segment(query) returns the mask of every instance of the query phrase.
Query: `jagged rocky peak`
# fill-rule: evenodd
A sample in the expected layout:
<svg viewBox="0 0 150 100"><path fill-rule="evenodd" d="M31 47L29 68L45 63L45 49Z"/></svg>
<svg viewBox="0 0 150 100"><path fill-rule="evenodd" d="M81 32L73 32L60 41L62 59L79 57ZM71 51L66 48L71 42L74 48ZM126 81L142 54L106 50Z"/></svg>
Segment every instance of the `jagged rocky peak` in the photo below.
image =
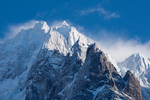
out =
<svg viewBox="0 0 150 100"><path fill-rule="evenodd" d="M133 75L130 70L128 70L125 75L123 79L125 79L123 80L127 82L132 78L129 78L133 76Z"/></svg>
<svg viewBox="0 0 150 100"><path fill-rule="evenodd" d="M80 92L77 93L73 100L87 100L91 99L93 100L110 99L132 99L135 97L131 96L127 96L126 94L122 93L125 87L125 83L123 79L117 72L115 68L111 63L107 61L107 59L105 55L96 45L97 44L90 45L87 51L87 56L84 64L82 68L83 73L87 73L79 76L85 75L86 76L86 80L80 91ZM139 100L143 100L144 99L137 99ZM142 95L140 95L141 97L142 98ZM141 91L140 92L141 94Z"/></svg>
<svg viewBox="0 0 150 100"><path fill-rule="evenodd" d="M80 53L79 51L85 50L80 48L79 41L77 41L74 46L74 50L75 49L72 55L73 56L66 56L66 58L64 58L65 62L58 73L59 74L55 74L55 76L57 80L53 81L51 79L49 80L51 85L49 88L49 95L45 98L52 100L62 100L66 99L71 100L89 100L114 99L132 99L133 97L134 96L129 96L123 93L122 94L124 87L125 89L125 83L122 77L120 76L111 62L108 61L106 55L99 49L95 43L90 45L86 51L86 57L84 62L82 65L82 61L78 57L76 54ZM45 94L48 94L41 91L46 91L44 90L40 90L36 88L37 94L33 93L33 89L28 89L26 100L34 99L29 97L41 98L40 95L42 95L41 92ZM47 83L46 79L44 83ZM41 87L45 87L45 85L43 86ZM141 100L143 99L138 99Z"/></svg>
<svg viewBox="0 0 150 100"><path fill-rule="evenodd" d="M95 42L94 44L90 45L87 51L87 54L97 52L101 51L96 44Z"/></svg>
<svg viewBox="0 0 150 100"><path fill-rule="evenodd" d="M134 57L145 57L141 54L139 53L135 53L130 56Z"/></svg>
<svg viewBox="0 0 150 100"><path fill-rule="evenodd" d="M36 30L44 30L46 34L50 29L50 28L46 22L44 21L36 21L36 23L33 29Z"/></svg>
<svg viewBox="0 0 150 100"><path fill-rule="evenodd" d="M133 61L133 63L137 62L138 64L139 61L144 62L144 61L148 61L148 59L141 54L139 53L135 53L133 54L124 61L132 60L129 62Z"/></svg>
<svg viewBox="0 0 150 100"><path fill-rule="evenodd" d="M123 79L124 80L126 85L123 91L124 92L128 95L132 97L136 100L144 100L143 96L142 96L140 83L136 77L132 74L130 70L128 70L125 75Z"/></svg>
<svg viewBox="0 0 150 100"><path fill-rule="evenodd" d="M35 21L35 24L33 28L26 29L22 29L18 34L21 34L25 33L30 32L30 34L37 33L37 34L42 33L48 33L50 29L50 26L46 23L48 22L42 21Z"/></svg>
<svg viewBox="0 0 150 100"><path fill-rule="evenodd" d="M140 61L142 66L143 63L147 63L148 61L148 59L146 57L139 53L135 53L133 54L128 58L126 59L129 59L135 63L135 62L139 62Z"/></svg>
<svg viewBox="0 0 150 100"><path fill-rule="evenodd" d="M63 37L67 40L68 44L73 46L76 41L77 41L80 37L82 41L89 43L91 43L92 40L84 36L83 34L79 33L75 27L71 26L67 23L66 22L65 20L63 23L62 21L62 24L52 26L52 30L53 32L57 32L63 35Z"/></svg>
<svg viewBox="0 0 150 100"><path fill-rule="evenodd" d="M150 63L148 59L142 55L138 53L135 53L133 54L122 62L119 62L118 65L120 68L122 75L123 76L124 76L126 71L129 70L137 77L140 77L144 71L146 71L149 67L149 63Z"/></svg>
<svg viewBox="0 0 150 100"><path fill-rule="evenodd" d="M63 23L63 25L68 26L70 25L64 20Z"/></svg>
<svg viewBox="0 0 150 100"><path fill-rule="evenodd" d="M107 60L111 62L115 67L118 73L121 75L120 69L117 64L115 60L114 60L112 56L107 53L105 53L107 57Z"/></svg>
<svg viewBox="0 0 150 100"><path fill-rule="evenodd" d="M90 45L92 42L93 44L93 41L80 33L76 30L77 29L73 27L68 25L65 21L63 22L59 25L54 25L51 27L50 36L50 37L46 43L45 41L42 48L45 48L49 50L53 50L55 49L59 50L59 52L64 54L67 55L67 53L71 52L71 49L74 44L79 40L81 44L81 41L85 46L89 47L87 46Z"/></svg>
<svg viewBox="0 0 150 100"><path fill-rule="evenodd" d="M133 54L124 61L119 63L118 64L119 68L120 66L121 71L120 71L122 74L122 76L126 75L126 72L129 70L132 72L135 77L137 77L137 78L140 82L141 87L142 91L142 94L146 100L148 100L150 96L150 88L149 90L150 83L149 78L150 80L149 76L150 70L149 71L150 67L150 61L145 57L141 54L139 53L135 53Z"/></svg>
<svg viewBox="0 0 150 100"><path fill-rule="evenodd" d="M20 100L20 98L23 100L66 100L64 99L73 100L90 100L113 99L132 99L137 95L139 99L140 93L139 86L137 89L139 92L135 92L136 94L127 95L128 83L134 83L136 83L129 80L131 79L135 80L134 76L130 75L126 79L130 81L124 80L118 73L116 69L112 63L111 64L112 60L108 59L106 54L90 39L86 37L77 31L76 28L71 26L64 21L58 25L49 27L46 22L40 21L35 24L34 28L23 30L13 39L8 42L10 43L5 43L4 49L0 51L2 57L0 61L1 66L0 71L0 79L4 82L0 82L0 86L4 86L7 88L0 88L0 98L6 100L13 99ZM9 81L16 84L11 87L7 84ZM137 84L132 88L136 88ZM13 78L10 81L9 78ZM14 90L16 91L14 94ZM126 90L125 92L122 90ZM130 90L130 84L129 85Z"/></svg>
<svg viewBox="0 0 150 100"><path fill-rule="evenodd" d="M52 30L60 33L61 34L67 39L69 35L70 30L71 32L72 27L73 26L71 26L65 21L64 21L60 23L52 26Z"/></svg>

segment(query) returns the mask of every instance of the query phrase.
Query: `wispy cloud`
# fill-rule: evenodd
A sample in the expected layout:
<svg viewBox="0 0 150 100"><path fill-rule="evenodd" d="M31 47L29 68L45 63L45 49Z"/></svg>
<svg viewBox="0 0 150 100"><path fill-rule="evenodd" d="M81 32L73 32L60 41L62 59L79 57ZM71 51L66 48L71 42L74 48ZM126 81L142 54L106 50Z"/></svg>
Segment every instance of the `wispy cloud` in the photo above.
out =
<svg viewBox="0 0 150 100"><path fill-rule="evenodd" d="M149 53L150 47L150 41L149 41L145 43L141 43L139 39L136 38L132 39L125 38L125 36L120 34L125 33L127 32L125 31L119 31L115 32L109 31L105 29L101 29L98 31L97 31L96 35L92 34L92 32L90 32L82 26L76 25L75 25L68 20L67 19L67 23L69 23L72 27L72 25L76 27L79 32L80 32L86 36L89 37L95 41L98 45L100 49L101 49L106 53L108 53L118 62L125 60L125 58L129 57L131 54L136 53L140 53L144 55L146 57L150 58L150 51ZM34 26L36 22L35 20L32 20L25 23L22 23L13 25L9 25L8 30L8 32L5 32L6 34L4 39L2 40L0 40L2 42L7 39L12 38L22 29L26 29L34 27ZM62 24L63 21L62 20L60 21L54 21L49 25L52 26L56 26Z"/></svg>
<svg viewBox="0 0 150 100"><path fill-rule="evenodd" d="M111 44L110 40L111 42L112 40L105 39L107 40L103 41L101 40L97 41L97 42L100 48L107 53L108 53L118 62L124 61L125 59L126 58L130 56L131 54L136 53L140 53L146 57L150 58L150 51L149 53L150 47L150 41L146 43L143 44L139 42L136 40L123 40L119 39L114 42L114 40Z"/></svg>
<svg viewBox="0 0 150 100"><path fill-rule="evenodd" d="M145 43L141 43L141 42L138 38L130 39L124 37L126 36L120 35L121 33L119 30L120 34L119 35L117 31L117 35L116 32L111 32L104 29L103 29L98 32L100 34L95 36L91 34L91 36L90 37L98 44L99 48L103 50L104 52L109 54L118 62L124 61L124 60L132 54L137 53L139 53L143 55L148 58L150 58L150 51L149 53L150 47L150 41L149 41Z"/></svg>
<svg viewBox="0 0 150 100"><path fill-rule="evenodd" d="M102 7L97 7L95 8L90 8L85 10L81 10L80 13L81 16L90 14L91 13L97 12L99 15L100 16L104 16L105 19L118 18L121 16L116 12L111 12L107 10Z"/></svg>
<svg viewBox="0 0 150 100"><path fill-rule="evenodd" d="M125 35L128 31L126 30L113 31L109 31L105 29L101 29L95 33L91 32L86 29L82 26L77 26L76 26L78 30L78 27L79 27L79 31L83 33L85 36L89 37L94 40L100 49L106 53L110 54L116 61L116 62L120 62L123 61L132 54L137 53L139 53L148 58L150 58L150 51L149 53L150 47L150 39L149 41L145 43L141 43L140 39L139 38L135 36L135 38L129 39L129 37Z"/></svg>
<svg viewBox="0 0 150 100"><path fill-rule="evenodd" d="M20 33L21 29L26 29L34 27L34 26L36 22L35 20L31 20L29 21L24 23L20 23L8 25L7 31L2 33L4 34L4 38L2 39L0 39L0 43L4 42L5 40L10 39L16 36L18 33L19 31Z"/></svg>

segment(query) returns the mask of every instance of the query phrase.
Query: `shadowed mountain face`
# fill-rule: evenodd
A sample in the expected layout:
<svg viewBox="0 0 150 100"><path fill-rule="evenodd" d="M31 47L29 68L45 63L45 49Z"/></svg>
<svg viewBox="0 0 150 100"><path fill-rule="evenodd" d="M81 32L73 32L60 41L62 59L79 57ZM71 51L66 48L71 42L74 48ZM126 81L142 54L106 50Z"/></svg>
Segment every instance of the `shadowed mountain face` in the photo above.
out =
<svg viewBox="0 0 150 100"><path fill-rule="evenodd" d="M130 96L137 98L135 99L138 100L143 100L144 98L142 96L141 91L141 87L139 81L138 81L136 77L135 79L135 76L128 70L125 75L123 79L125 81L126 85L123 91L124 92Z"/></svg>
<svg viewBox="0 0 150 100"><path fill-rule="evenodd" d="M133 74L140 82L142 93L143 97L147 100L149 100L150 96L150 80L149 76L150 72L150 60L149 62L148 58L144 57L143 55L138 53L135 53L133 54L129 57L125 59L125 61L118 63L119 69L120 67L120 72L122 76L125 76L125 72L128 70L130 70Z"/></svg>
<svg viewBox="0 0 150 100"><path fill-rule="evenodd" d="M63 100L108 100L113 99L134 100L144 100L141 93L141 88L138 81L130 71L127 72L123 79L117 71L122 71L117 65L113 59L98 48L96 44L90 39L79 33L74 27L70 26L64 21L61 25L50 27L44 22L42 21L35 24L34 28L23 30L17 34L15 38L8 40L2 44L0 44L0 100Z"/></svg>
<svg viewBox="0 0 150 100"><path fill-rule="evenodd" d="M118 73L115 68L107 59L104 53L98 48L96 44L94 44L90 45L85 53L86 57L84 63L81 58L80 60L78 54L81 54L82 51L81 46L78 41L77 41L74 46L74 52L72 55L68 54L67 56L63 56L63 55L56 51L53 52L52 56L46 60L42 64L40 63L44 60L39 61L33 65L30 72L28 77L26 91L27 95L26 96L26 100L66 100L99 100L105 99L104 100L116 99L133 100L131 99L140 100L144 100L144 99L141 94L141 89L140 85L138 81L130 71L127 72L124 78L121 77ZM55 69L53 65L48 64L51 57L52 57L64 58L60 60L64 63L61 63L59 68Z"/></svg>

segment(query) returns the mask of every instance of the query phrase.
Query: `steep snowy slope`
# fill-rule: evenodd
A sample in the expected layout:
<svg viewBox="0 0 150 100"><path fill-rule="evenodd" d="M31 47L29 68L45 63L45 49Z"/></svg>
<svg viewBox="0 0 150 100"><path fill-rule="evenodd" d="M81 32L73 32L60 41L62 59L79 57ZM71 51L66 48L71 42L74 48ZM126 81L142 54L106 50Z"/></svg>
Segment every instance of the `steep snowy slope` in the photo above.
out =
<svg viewBox="0 0 150 100"><path fill-rule="evenodd" d="M10 40L8 40L2 44L0 44L0 62L1 66L0 71L0 81L4 81L2 80L10 78L14 79L15 77L20 75L23 71L27 69L28 65L30 66L30 61L28 60L32 60L33 55L34 57L33 53L42 46L43 43L46 38L47 31L48 33L49 28L45 22L37 22L37 23L33 29L24 30L20 30L22 31L16 35L16 37ZM15 71L16 70L18 71Z"/></svg>
<svg viewBox="0 0 150 100"><path fill-rule="evenodd" d="M15 38L8 40L0 45L0 67L0 97L4 99L8 100L13 97L16 93L19 93L26 79L26 77L28 73L31 66L35 60L39 51L42 46L44 41L47 40L47 35L50 29L50 27L45 23L47 22L40 21L35 24L34 28L25 30L21 30L15 37Z"/></svg>
<svg viewBox="0 0 150 100"><path fill-rule="evenodd" d="M95 100L106 99L136 99L143 100L140 86L138 81L130 71L127 72L124 78L119 75L117 71L121 72L119 68L110 55L105 53L98 48L94 42L90 39L79 33L76 28L71 26L64 21L62 24L55 26L48 26L46 22L42 21L38 21L34 27L26 30L22 30L17 34L15 38L8 40L2 44L0 44L0 99L5 100L48 100L46 99L55 100L63 100L67 99L82 100L87 100L91 99ZM104 93L102 96L102 92Z"/></svg>
<svg viewBox="0 0 150 100"><path fill-rule="evenodd" d="M146 100L149 100L150 94L150 75L149 77L150 73L150 62L147 58L142 55L138 53L134 53L136 54L132 54L129 58L128 57L125 61L118 63L119 69L120 67L120 71L122 75L123 76L124 76L126 71L129 70L137 77L140 82L141 87L142 85L142 90L143 96L144 96Z"/></svg>
<svg viewBox="0 0 150 100"><path fill-rule="evenodd" d="M2 44L0 44L0 94L0 98L10 99L12 98L18 93L22 90L24 84L27 76L29 72L31 65L33 65L36 59L41 58L41 56L46 56L44 57L50 56L53 51L54 53L54 50L58 50L61 53L65 55L70 52L71 55L71 48L74 43L79 39L83 41L84 41L85 45L86 46L92 43L93 41L78 32L75 28L70 26L64 21L61 26L49 27L46 22L42 21L37 21L33 29L21 30L15 37L15 38L8 40ZM54 60L50 62L54 65L55 59L53 59ZM9 86L12 82L13 83L11 87ZM56 64L56 68L58 67ZM54 58L58 59L57 57ZM56 62L57 64L57 59Z"/></svg>
<svg viewBox="0 0 150 100"><path fill-rule="evenodd" d="M142 73L146 71L150 66L150 63L148 59L142 55L138 53L136 53L132 55L123 62L119 63L118 64L118 65L120 68L125 67L125 73L128 69L131 70L132 73L137 77L141 77ZM122 72L123 77L124 76L124 72Z"/></svg>

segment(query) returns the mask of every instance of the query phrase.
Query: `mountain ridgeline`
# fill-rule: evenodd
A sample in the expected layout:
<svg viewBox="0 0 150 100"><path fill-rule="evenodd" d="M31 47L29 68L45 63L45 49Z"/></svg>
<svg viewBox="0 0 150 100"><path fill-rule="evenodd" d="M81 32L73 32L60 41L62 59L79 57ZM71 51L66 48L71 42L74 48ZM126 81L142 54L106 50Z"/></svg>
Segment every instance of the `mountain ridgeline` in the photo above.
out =
<svg viewBox="0 0 150 100"><path fill-rule="evenodd" d="M116 64L110 60L110 56L106 54L98 47L94 41L86 37L77 31L75 27L69 26L65 21L61 24L57 26L53 26L49 27L46 22L40 21L35 24L34 28L27 29L20 32L12 39L8 40L0 45L0 82L0 99L5 100L120 100L144 100L143 94L141 90L140 82L138 80L130 70L131 69L125 70L124 77L122 74L122 69Z"/></svg>

